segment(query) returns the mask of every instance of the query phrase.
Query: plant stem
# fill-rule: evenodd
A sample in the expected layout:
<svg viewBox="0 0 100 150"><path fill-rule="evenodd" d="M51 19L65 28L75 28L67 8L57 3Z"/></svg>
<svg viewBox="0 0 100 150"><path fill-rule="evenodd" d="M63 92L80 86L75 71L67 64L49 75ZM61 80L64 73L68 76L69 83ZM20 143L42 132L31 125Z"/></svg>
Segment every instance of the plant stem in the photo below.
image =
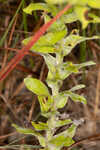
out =
<svg viewBox="0 0 100 150"><path fill-rule="evenodd" d="M55 132L55 123L57 119L57 115L56 117L57 113L57 105L56 107L57 103L55 99L54 98L53 108L51 109L55 112L54 113L53 112L48 120L49 130L50 131L47 131L46 135L47 139L46 137L47 143L47 148L48 150L52 150L52 146L48 146L48 141L52 139ZM55 82L53 87L52 90L52 95L53 97L58 95L59 94L59 90L61 86L62 85L58 83L61 82L62 84L61 80L55 78L55 75L53 80L56 82L56 86L55 87ZM56 69L56 72L58 72L58 70L63 62L63 58L61 54L60 53L56 53L56 65L57 65L55 69Z"/></svg>

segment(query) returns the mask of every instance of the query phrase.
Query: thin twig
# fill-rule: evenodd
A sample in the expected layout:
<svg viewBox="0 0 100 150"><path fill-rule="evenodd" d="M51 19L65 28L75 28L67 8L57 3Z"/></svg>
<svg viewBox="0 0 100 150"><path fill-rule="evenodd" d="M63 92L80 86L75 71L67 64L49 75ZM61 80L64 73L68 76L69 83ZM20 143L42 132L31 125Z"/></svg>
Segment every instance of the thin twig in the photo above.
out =
<svg viewBox="0 0 100 150"><path fill-rule="evenodd" d="M70 150L75 147L81 144L86 143L90 141L92 141L96 140L100 138L100 133L95 135L94 135L86 138L78 141L76 142L68 148L64 149L66 150Z"/></svg>
<svg viewBox="0 0 100 150"><path fill-rule="evenodd" d="M0 139L9 138L7 137L12 136L16 134L17 134L17 132L13 132L2 136L0 136Z"/></svg>
<svg viewBox="0 0 100 150"><path fill-rule="evenodd" d="M96 91L96 96L94 108L94 111L95 119L98 112L99 100L99 98L100 94L99 96L100 90L100 69L99 67L98 74L97 84Z"/></svg>
<svg viewBox="0 0 100 150"><path fill-rule="evenodd" d="M18 17L18 13L15 18L14 24L13 24L10 35L8 43L8 46L10 46L14 32L16 24Z"/></svg>
<svg viewBox="0 0 100 150"><path fill-rule="evenodd" d="M0 50L9 50L10 51L19 53L20 50L19 49L7 47L7 48L2 47L1 49L0 47ZM36 56L43 57L39 54L34 52L29 51L27 54L27 55Z"/></svg>
<svg viewBox="0 0 100 150"><path fill-rule="evenodd" d="M5 103L12 113L17 120L19 120L14 110L13 110L11 105L8 101L3 94L0 94L0 96Z"/></svg>

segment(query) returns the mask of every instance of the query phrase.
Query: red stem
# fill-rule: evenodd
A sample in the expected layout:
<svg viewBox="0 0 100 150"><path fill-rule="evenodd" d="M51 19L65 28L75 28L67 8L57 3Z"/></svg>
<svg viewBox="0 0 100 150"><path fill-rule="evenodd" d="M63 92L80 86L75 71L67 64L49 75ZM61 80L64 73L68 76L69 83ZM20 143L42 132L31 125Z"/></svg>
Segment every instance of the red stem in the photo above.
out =
<svg viewBox="0 0 100 150"><path fill-rule="evenodd" d="M68 11L71 6L70 4L67 4L65 8L61 11L52 19L41 27L35 34L26 46L23 47L20 51L8 64L5 68L1 70L0 75L0 81L4 80L7 76L15 67L23 58L28 52L31 48L39 39L47 30L57 19L65 13L65 11Z"/></svg>

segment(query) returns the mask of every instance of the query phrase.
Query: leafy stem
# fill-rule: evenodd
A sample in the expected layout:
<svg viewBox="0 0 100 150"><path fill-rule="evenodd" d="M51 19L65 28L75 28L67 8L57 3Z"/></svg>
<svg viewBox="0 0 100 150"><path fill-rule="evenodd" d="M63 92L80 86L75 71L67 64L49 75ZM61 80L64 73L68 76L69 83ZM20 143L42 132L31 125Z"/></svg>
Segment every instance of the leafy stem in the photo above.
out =
<svg viewBox="0 0 100 150"><path fill-rule="evenodd" d="M27 52L27 49L30 49L42 55L43 56L48 68L48 73L47 77L46 82L48 86L47 87L44 83L37 79L30 77L24 79L24 82L27 88L32 92L37 95L39 102L41 111L41 115L48 121L35 123L37 122L32 121L32 124L35 130L31 130L26 128L21 128L15 125L14 126L17 130L19 132L26 134L30 134L36 136L39 141L41 146L45 149L42 150L61 150L64 146L68 147L74 143L73 137L75 134L78 124L73 121L69 118L70 119L60 119L60 114L59 110L66 106L69 98L75 102L80 102L86 105L86 99L82 96L75 93L75 91L85 87L81 84L75 86L68 90L60 91L63 81L67 78L73 73L77 74L80 70L83 67L96 64L94 62L90 61L79 64L74 64L69 61L64 62L64 56L68 55L73 49L76 45L87 40L95 39L99 39L99 36L88 37L80 36L78 29L72 30L71 34L67 29L66 23L71 23L78 20L81 21L83 29L87 27L88 23L93 22L100 22L100 21L96 15L96 20L92 13L92 21L86 19L85 16L86 11L88 11L89 7L96 8L100 7L100 3L95 0L93 4L90 0L85 1L71 0L73 1L67 0L45 0L45 3L32 3L27 7L24 10L25 13L31 14L32 11L41 10L45 11L44 16L45 25L32 37L27 38L23 40L23 44L26 45L22 50L20 54L20 61ZM60 13L56 14L60 8L55 4L61 4L62 2L62 7L66 6ZM9 70L13 69L12 64L15 66L15 61L11 62L7 69ZM64 127L62 126L66 126L63 132L57 133L59 128ZM19 53L16 57L16 65L19 61ZM45 136L41 134L40 130L41 131L45 131ZM65 13L71 7L73 8L69 12ZM6 76L2 74L1 79L2 79ZM51 88L51 93L48 88L48 87ZM57 19L61 16L61 17L58 21ZM67 1L69 4L66 5ZM45 36L43 34L46 32ZM51 13L51 16L48 14ZM55 17L52 19L50 18ZM95 3L98 2L98 4ZM11 69L9 67L12 67Z"/></svg>

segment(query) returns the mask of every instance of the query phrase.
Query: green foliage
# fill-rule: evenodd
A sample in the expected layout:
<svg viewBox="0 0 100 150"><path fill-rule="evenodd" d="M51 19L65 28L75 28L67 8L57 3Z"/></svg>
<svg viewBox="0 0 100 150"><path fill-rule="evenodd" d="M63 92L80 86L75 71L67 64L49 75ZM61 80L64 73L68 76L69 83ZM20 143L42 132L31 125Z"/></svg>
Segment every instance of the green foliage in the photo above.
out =
<svg viewBox="0 0 100 150"><path fill-rule="evenodd" d="M56 1L50 0L45 0L47 3L52 4L59 4L67 2L67 0L54 0Z"/></svg>
<svg viewBox="0 0 100 150"><path fill-rule="evenodd" d="M46 13L43 14L45 23L51 20L51 17L55 16L60 9L59 4L62 4L61 7L64 7L65 4L68 3L72 4L72 8L66 13L50 27L45 35L41 37L35 45L30 50L40 53L43 57L47 65L49 71L47 77L46 81L48 88L44 83L37 79L30 77L24 79L24 82L27 88L38 96L41 112L42 116L46 117L47 121L45 122L31 122L35 130L29 129L21 128L16 125L12 125L17 129L18 132L25 134L29 134L33 135L37 137L39 141L41 146L43 146L44 150L60 150L64 146L71 146L74 142L72 138L75 134L76 128L77 127L73 121L69 119L65 120L61 120L59 117L59 109L63 108L67 103L69 98L75 102L80 102L86 105L86 99L82 96L75 93L75 91L85 87L85 86L81 84L73 87L71 89L60 92L60 89L63 83L63 80L73 73L77 74L83 66L84 67L91 65L94 65L95 63L91 61L78 64L74 64L68 61L66 62L63 61L64 57L70 53L76 45L87 40L95 39L99 39L100 37L96 36L90 37L79 36L79 31L75 30L68 34L67 30L66 23L71 23L78 20L82 23L82 27L83 29L87 27L89 23L99 23L100 21L99 17L94 15L90 12L90 8L100 8L100 2L97 0L80 0L82 1L76 0L45 0L45 3L32 3L27 7L24 10L25 13L32 14L32 11L42 10ZM56 132L59 127L65 126L69 126L62 132L57 134ZM30 37L23 40L23 44L27 44L31 38ZM41 135L39 131L45 131L45 136ZM86 12L91 19L90 20L86 18ZM49 92L48 87L51 88L51 93ZM53 52L55 55L48 54ZM51 12L51 15L47 14Z"/></svg>
<svg viewBox="0 0 100 150"><path fill-rule="evenodd" d="M43 96L44 95L45 96L49 96L49 92L46 86L40 81L36 79L29 77L27 78L26 79L25 77L24 82L28 89L38 95Z"/></svg>
<svg viewBox="0 0 100 150"><path fill-rule="evenodd" d="M72 4L73 9L72 13L70 13L66 15L66 14L62 16L62 21L67 22L65 23L70 23L75 21L78 20L82 23L82 27L83 29L86 28L89 23L100 23L100 19L99 17L94 15L95 14L90 13L90 7L93 8L99 9L100 7L100 1L98 0L80 0L82 1L76 0L54 0L56 1L52 0L44 0L47 2L45 3L31 3L28 7L24 8L24 12L28 14L32 14L32 11L40 10L53 14L51 15L55 15L58 11L57 12L57 7L56 5L54 6L51 4L59 4L63 3L61 4L68 2L66 3ZM88 17L91 16L90 19L87 19L86 14L89 14Z"/></svg>
<svg viewBox="0 0 100 150"><path fill-rule="evenodd" d="M41 135L37 132L31 129L23 128L20 127L14 124L12 126L16 128L17 131L21 133L26 134L37 136L39 136Z"/></svg>
<svg viewBox="0 0 100 150"><path fill-rule="evenodd" d="M59 93L59 94L53 97L55 101L57 109L58 108L63 108L66 104L68 100L68 97L61 93Z"/></svg>
<svg viewBox="0 0 100 150"><path fill-rule="evenodd" d="M49 7L49 6L44 3L31 3L28 7L23 9L24 12L28 14L32 14L32 11L39 10L43 10L49 12L51 12L50 8Z"/></svg>
<svg viewBox="0 0 100 150"><path fill-rule="evenodd" d="M71 92L72 90L72 92L80 89L85 87L85 85L81 84L79 85L77 85L70 89Z"/></svg>
<svg viewBox="0 0 100 150"><path fill-rule="evenodd" d="M37 124L36 123L32 121L32 124L33 126L37 131L48 130L48 127L46 123L40 122Z"/></svg>
<svg viewBox="0 0 100 150"><path fill-rule="evenodd" d="M72 139L72 138L74 135L76 130L76 126L73 124L74 125L70 125L72 126L70 127L66 130L62 132L61 133L56 135L50 140L50 144L54 145L55 149L56 147L60 149L64 146L69 146L73 144L74 142Z"/></svg>
<svg viewBox="0 0 100 150"><path fill-rule="evenodd" d="M84 97L77 94L73 93L70 91L64 91L64 95L69 96L72 100L76 102L80 102L84 104L86 104L86 99Z"/></svg>
<svg viewBox="0 0 100 150"><path fill-rule="evenodd" d="M16 128L17 131L23 134L27 134L32 135L37 137L42 147L43 145L45 148L45 138L38 132L31 129L26 128L22 128L14 124L12 126Z"/></svg>
<svg viewBox="0 0 100 150"><path fill-rule="evenodd" d="M66 120L57 120L55 123L55 127L60 127L65 125L73 123L72 122L72 120L68 119Z"/></svg>
<svg viewBox="0 0 100 150"><path fill-rule="evenodd" d="M51 96L46 97L42 96L38 96L38 99L40 104L41 112L44 113L48 112L49 108L50 110L53 104L53 100L54 101Z"/></svg>
<svg viewBox="0 0 100 150"><path fill-rule="evenodd" d="M61 31L57 32L53 32L55 33L50 32L40 38L36 44L30 49L33 51L39 52L43 53L41 52L46 53L55 53L55 49L54 45L66 35L66 30L62 30L64 31L59 32ZM23 39L23 44L27 45L26 44L31 40L31 36L30 38L28 38L24 40Z"/></svg>
<svg viewBox="0 0 100 150"><path fill-rule="evenodd" d="M93 1L89 0L88 0L88 4L90 7L100 9L100 1L98 0L91 0Z"/></svg>

